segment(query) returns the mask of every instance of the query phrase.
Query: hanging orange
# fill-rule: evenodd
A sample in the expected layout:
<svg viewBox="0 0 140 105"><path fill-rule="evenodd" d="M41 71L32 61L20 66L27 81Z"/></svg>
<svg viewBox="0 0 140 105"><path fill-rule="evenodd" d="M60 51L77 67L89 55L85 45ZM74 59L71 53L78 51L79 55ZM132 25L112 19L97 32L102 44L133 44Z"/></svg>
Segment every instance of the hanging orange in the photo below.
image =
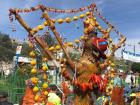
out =
<svg viewBox="0 0 140 105"><path fill-rule="evenodd" d="M65 19L66 23L70 23L71 22L71 18L68 17Z"/></svg>
<svg viewBox="0 0 140 105"><path fill-rule="evenodd" d="M31 51L29 54L30 57L35 57L36 55L34 51Z"/></svg>
<svg viewBox="0 0 140 105"><path fill-rule="evenodd" d="M78 18L79 17L75 16L73 18L74 21L78 20Z"/></svg>
<svg viewBox="0 0 140 105"><path fill-rule="evenodd" d="M38 27L38 30L43 30L44 27L42 25L38 25L37 29Z"/></svg>
<svg viewBox="0 0 140 105"><path fill-rule="evenodd" d="M60 24L62 24L64 22L63 19L61 19L61 18L56 21Z"/></svg>
<svg viewBox="0 0 140 105"><path fill-rule="evenodd" d="M44 26L48 26L49 25L47 21L45 21L44 24Z"/></svg>
<svg viewBox="0 0 140 105"><path fill-rule="evenodd" d="M33 89L33 92L36 93L40 90L39 89L36 85Z"/></svg>
<svg viewBox="0 0 140 105"><path fill-rule="evenodd" d="M39 100L39 95L35 95L34 99L37 103Z"/></svg>
<svg viewBox="0 0 140 105"><path fill-rule="evenodd" d="M47 78L47 74L43 74L43 80L45 80L46 82Z"/></svg>
<svg viewBox="0 0 140 105"><path fill-rule="evenodd" d="M37 71L34 67L31 71L32 74L37 74Z"/></svg>
<svg viewBox="0 0 140 105"><path fill-rule="evenodd" d="M31 80L33 84L37 84L38 82L38 78L34 77L32 77Z"/></svg>
<svg viewBox="0 0 140 105"><path fill-rule="evenodd" d="M44 95L47 96L48 94L48 92L46 91L44 91Z"/></svg>
<svg viewBox="0 0 140 105"><path fill-rule="evenodd" d="M45 82L42 86L43 89L47 89L48 88L48 84L46 83Z"/></svg>
<svg viewBox="0 0 140 105"><path fill-rule="evenodd" d="M48 69L49 68L45 65L43 65L42 69L45 73Z"/></svg>
<svg viewBox="0 0 140 105"><path fill-rule="evenodd" d="M37 64L36 60L33 60L29 63L33 66L35 66Z"/></svg>
<svg viewBox="0 0 140 105"><path fill-rule="evenodd" d="M80 18L84 18L85 16L85 14L81 14L80 17Z"/></svg>

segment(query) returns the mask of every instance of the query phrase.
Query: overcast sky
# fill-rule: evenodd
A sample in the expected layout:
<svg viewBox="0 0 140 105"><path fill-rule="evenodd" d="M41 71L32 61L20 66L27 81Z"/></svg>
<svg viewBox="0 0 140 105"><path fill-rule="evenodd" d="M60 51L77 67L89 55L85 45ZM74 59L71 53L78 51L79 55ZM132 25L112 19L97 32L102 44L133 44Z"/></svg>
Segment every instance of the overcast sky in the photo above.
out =
<svg viewBox="0 0 140 105"><path fill-rule="evenodd" d="M106 18L108 20L122 33L127 37L127 43L130 44L136 44L140 41L140 0L0 0L0 31L4 33L6 33L10 35L10 37L14 37L20 40L26 39L27 37L27 32L21 27L17 21L14 21L14 24L17 31L12 33L11 28L11 27L8 16L9 11L8 13L9 8L27 8L35 6L39 4L44 4L45 6L57 8L62 9L68 9L77 8L90 5L93 1L96 2L97 5L99 9ZM57 29L60 34L66 37L71 41L76 38L79 38L83 33L83 25L81 20L80 20L76 22L71 22L70 24L66 24L60 25L56 24ZM35 27L43 22L40 18L41 16L41 12L39 11L37 12L26 14L22 14L22 17L28 22L31 27ZM72 17L73 15L67 14L63 14L49 13L50 17L57 19L59 18ZM138 50L135 52L140 53L140 48L137 44L136 48ZM130 47L127 49L133 51L133 47L128 46ZM114 40L116 40L116 36L114 32L114 37L113 35ZM101 19L98 21L102 23ZM80 14L76 14L74 15L79 15ZM79 29L76 28L79 27Z"/></svg>

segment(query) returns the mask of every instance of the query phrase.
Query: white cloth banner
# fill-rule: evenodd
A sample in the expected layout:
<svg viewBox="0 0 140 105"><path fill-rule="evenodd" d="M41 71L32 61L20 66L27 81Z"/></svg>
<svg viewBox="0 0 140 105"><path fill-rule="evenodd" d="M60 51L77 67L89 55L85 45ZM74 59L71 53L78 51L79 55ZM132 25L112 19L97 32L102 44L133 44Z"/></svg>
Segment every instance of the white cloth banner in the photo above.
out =
<svg viewBox="0 0 140 105"><path fill-rule="evenodd" d="M31 58L23 57L19 57L18 60L18 62L30 63L31 62ZM14 61L16 61L16 56L14 56Z"/></svg>
<svg viewBox="0 0 140 105"><path fill-rule="evenodd" d="M127 51L123 51L123 59L135 62L140 62L140 54L135 54L131 52Z"/></svg>

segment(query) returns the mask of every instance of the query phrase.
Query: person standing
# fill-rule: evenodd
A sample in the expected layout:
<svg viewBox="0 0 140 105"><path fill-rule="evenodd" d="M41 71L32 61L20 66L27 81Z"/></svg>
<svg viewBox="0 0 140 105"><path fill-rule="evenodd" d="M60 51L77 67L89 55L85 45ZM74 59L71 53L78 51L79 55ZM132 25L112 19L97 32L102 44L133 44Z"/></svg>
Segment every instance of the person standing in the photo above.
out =
<svg viewBox="0 0 140 105"><path fill-rule="evenodd" d="M1 92L0 95L0 105L14 105L12 103L8 102L8 94L4 92Z"/></svg>

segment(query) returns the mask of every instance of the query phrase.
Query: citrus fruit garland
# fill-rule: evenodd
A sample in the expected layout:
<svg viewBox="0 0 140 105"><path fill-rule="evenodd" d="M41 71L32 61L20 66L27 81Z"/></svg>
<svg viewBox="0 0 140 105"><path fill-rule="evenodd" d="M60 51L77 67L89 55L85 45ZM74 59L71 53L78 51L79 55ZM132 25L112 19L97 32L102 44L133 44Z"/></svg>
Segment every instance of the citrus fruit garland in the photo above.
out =
<svg viewBox="0 0 140 105"><path fill-rule="evenodd" d="M73 21L77 21L79 19L84 19L85 17L90 15L92 13L89 12L84 13L86 14L80 14L80 16L75 16L71 18L70 17L66 17L65 19L60 18L56 20L54 19L52 19L52 22L55 23L61 24L65 22L68 23L72 22ZM46 20L43 24L39 25L36 27L32 29L32 33L36 33L41 30L42 30L47 26L49 26L49 24Z"/></svg>
<svg viewBox="0 0 140 105"><path fill-rule="evenodd" d="M37 103L38 102L40 101L40 97L45 97L43 99L45 103L47 98L48 93L47 88L48 88L47 77L46 70L47 72L48 68L47 65L42 65L42 68L41 68L43 72L43 80L44 82L41 89L38 87L40 87L38 83L39 82L39 78L36 77L38 72L36 65L37 65L36 59L36 55L35 51L31 51L30 53L29 51L29 56L32 58L30 63L32 67L31 72L31 73L33 76L31 79L31 80L34 85L33 89L34 95L34 99ZM48 61L47 58L42 58L45 63ZM29 43L29 47L33 48L31 45L31 43ZM40 96L39 93L42 93ZM58 50L58 45L57 48Z"/></svg>

